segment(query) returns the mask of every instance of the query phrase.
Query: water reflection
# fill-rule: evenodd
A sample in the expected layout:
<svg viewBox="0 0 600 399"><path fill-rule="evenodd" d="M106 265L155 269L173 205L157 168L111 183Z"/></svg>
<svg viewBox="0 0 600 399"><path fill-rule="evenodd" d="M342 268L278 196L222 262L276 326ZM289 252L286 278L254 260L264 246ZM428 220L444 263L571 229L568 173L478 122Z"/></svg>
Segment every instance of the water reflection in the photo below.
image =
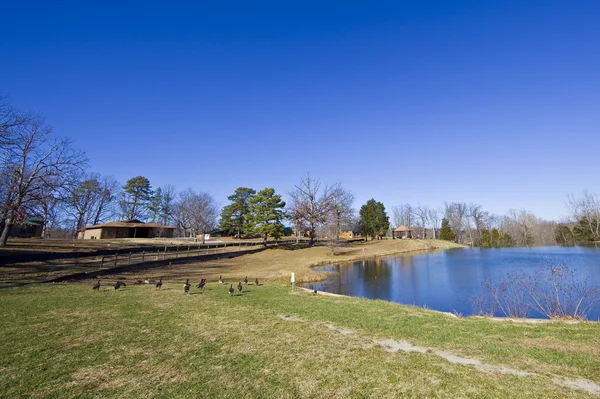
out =
<svg viewBox="0 0 600 399"><path fill-rule="evenodd" d="M360 297L386 300L468 315L472 313L471 298L480 292L482 283L487 280L497 281L505 277L509 273L523 272L532 274L537 272L539 267L547 267L551 265L566 264L581 278L589 278L591 285L600 286L600 251L593 247L540 247L535 248L479 249L464 249L439 251L415 255L406 255L358 261L353 263L321 267L317 270L333 272L327 280L319 284L314 284L314 289ZM596 307L587 317L592 320L600 320L600 303ZM533 317L541 316L534 313Z"/></svg>

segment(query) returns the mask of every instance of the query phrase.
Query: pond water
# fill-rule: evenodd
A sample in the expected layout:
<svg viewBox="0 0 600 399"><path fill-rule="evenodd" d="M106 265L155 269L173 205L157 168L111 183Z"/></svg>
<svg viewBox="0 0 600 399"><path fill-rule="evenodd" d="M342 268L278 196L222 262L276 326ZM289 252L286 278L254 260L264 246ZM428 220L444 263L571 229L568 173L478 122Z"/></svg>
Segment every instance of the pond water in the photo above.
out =
<svg viewBox="0 0 600 399"><path fill-rule="evenodd" d="M553 265L566 265L575 275L577 279L589 278L589 285L600 287L600 248L592 247L534 247L532 248L512 248L490 249L469 248L430 252L410 255L402 255L359 261L351 263L323 267L316 270L334 272L325 281L309 286L318 290L352 296L391 301L404 304L419 306L441 311L458 313L464 316L474 314L472 299L483 292L482 282L489 281L497 283L509 274L523 273L530 275L540 275L542 268L548 269ZM600 320L600 303L596 303L588 316L588 320ZM543 317L539 312L531 311L528 317ZM503 315L497 311L498 317Z"/></svg>

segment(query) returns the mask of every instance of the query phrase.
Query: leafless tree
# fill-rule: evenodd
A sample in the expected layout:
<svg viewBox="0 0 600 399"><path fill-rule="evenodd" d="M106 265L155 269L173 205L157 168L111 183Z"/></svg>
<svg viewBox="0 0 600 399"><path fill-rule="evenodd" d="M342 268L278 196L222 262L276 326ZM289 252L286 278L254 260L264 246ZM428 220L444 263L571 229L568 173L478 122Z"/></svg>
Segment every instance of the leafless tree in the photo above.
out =
<svg viewBox="0 0 600 399"><path fill-rule="evenodd" d="M71 169L81 169L85 164L86 160L83 154L73 148L70 140L53 137L51 128L47 126L42 118L38 117L29 119L24 123L10 129L14 141L2 147L2 168L9 176L4 199L4 206L1 223L5 225L0 238L0 247L6 246L8 235L25 202L36 195L40 188L46 187L54 180L59 180L71 175Z"/></svg>
<svg viewBox="0 0 600 399"><path fill-rule="evenodd" d="M440 229L441 227L441 214L440 210L433 208L429 208L427 217L430 222L432 226L432 233L433 239L436 239L436 231Z"/></svg>
<svg viewBox="0 0 600 399"><path fill-rule="evenodd" d="M429 208L420 204L413 208L412 208L414 219L418 221L420 229L420 233L418 235L419 238L425 238L426 232L426 226L428 222L429 212Z"/></svg>
<svg viewBox="0 0 600 399"><path fill-rule="evenodd" d="M218 207L213 197L207 193L197 193L190 189L188 189L180 193L176 206L177 210L175 214L180 227L189 232L191 236L201 234L203 244L205 233L213 229L216 224L219 213Z"/></svg>
<svg viewBox="0 0 600 399"><path fill-rule="evenodd" d="M81 176L69 188L66 199L67 211L75 220L75 227L78 232L86 226L99 223L115 216L118 212L115 207L117 195L120 184L111 176L100 177L102 176L93 173Z"/></svg>
<svg viewBox="0 0 600 399"><path fill-rule="evenodd" d="M464 242L464 233L467 222L466 218L467 212L467 205L464 203L445 203L444 210L445 218L449 221L449 225L453 232L455 236L457 242Z"/></svg>
<svg viewBox="0 0 600 399"><path fill-rule="evenodd" d="M567 198L567 206L576 222L583 220L592 237L600 237L600 195L586 191L584 191L579 195L569 194Z"/></svg>
<svg viewBox="0 0 600 399"><path fill-rule="evenodd" d="M309 231L310 238L309 245L313 245L316 235L316 228L323 226L332 219L332 214L336 218L340 227L345 218L352 213L351 206L354 198L352 194L345 190L339 183L329 186L321 184L320 180L312 177L308 174L301 179L300 184L295 186L294 190L288 193L291 199L288 213L294 221L298 228L305 229Z"/></svg>
<svg viewBox="0 0 600 399"><path fill-rule="evenodd" d="M412 206L408 204L400 205L392 208L393 220L396 227L403 225L410 228L413 224L413 218L414 212Z"/></svg>

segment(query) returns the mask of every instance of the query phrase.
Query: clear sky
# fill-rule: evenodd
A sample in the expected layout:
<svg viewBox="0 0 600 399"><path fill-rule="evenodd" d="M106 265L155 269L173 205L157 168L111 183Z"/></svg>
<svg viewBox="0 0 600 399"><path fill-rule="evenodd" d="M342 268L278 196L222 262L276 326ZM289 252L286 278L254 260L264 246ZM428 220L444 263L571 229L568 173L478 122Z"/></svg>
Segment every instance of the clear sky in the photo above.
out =
<svg viewBox="0 0 600 399"><path fill-rule="evenodd" d="M308 1L240 2L223 1L153 2L3 1L0 9L0 89L18 108L42 112L59 135L72 137L90 159L90 170L124 181L139 174L147 177L155 188L167 184L211 193L222 206L237 187L272 188L285 195L307 171L325 183L340 182L355 194L357 208L373 197L388 208L404 203L440 206L444 201L479 202L486 210L503 215L510 208L525 208L546 219L566 217L565 196L586 189L599 193L600 147L600 1L476 1L312 2Z"/></svg>

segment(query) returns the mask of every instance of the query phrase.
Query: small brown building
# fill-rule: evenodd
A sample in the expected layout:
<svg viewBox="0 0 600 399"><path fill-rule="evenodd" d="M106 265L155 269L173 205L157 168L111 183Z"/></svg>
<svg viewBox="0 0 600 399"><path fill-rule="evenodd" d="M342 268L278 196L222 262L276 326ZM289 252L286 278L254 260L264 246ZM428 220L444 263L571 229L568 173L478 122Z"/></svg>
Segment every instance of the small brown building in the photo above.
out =
<svg viewBox="0 0 600 399"><path fill-rule="evenodd" d="M170 226L162 225L154 223L145 223L138 220L128 220L130 221L112 222L95 225L87 227L79 234L79 238L86 239L107 239L130 238L172 238L175 228Z"/></svg>
<svg viewBox="0 0 600 399"><path fill-rule="evenodd" d="M43 217L29 216L25 217L21 223L13 225L9 232L10 237L28 238L35 237L41 237L45 221Z"/></svg>
<svg viewBox="0 0 600 399"><path fill-rule="evenodd" d="M413 238L412 233L412 229L403 225L402 225L398 227L393 231L393 238L401 238L399 239Z"/></svg>
<svg viewBox="0 0 600 399"><path fill-rule="evenodd" d="M361 236L359 232L358 231L348 230L346 231L341 231L340 235L340 239L349 239L358 238Z"/></svg>

